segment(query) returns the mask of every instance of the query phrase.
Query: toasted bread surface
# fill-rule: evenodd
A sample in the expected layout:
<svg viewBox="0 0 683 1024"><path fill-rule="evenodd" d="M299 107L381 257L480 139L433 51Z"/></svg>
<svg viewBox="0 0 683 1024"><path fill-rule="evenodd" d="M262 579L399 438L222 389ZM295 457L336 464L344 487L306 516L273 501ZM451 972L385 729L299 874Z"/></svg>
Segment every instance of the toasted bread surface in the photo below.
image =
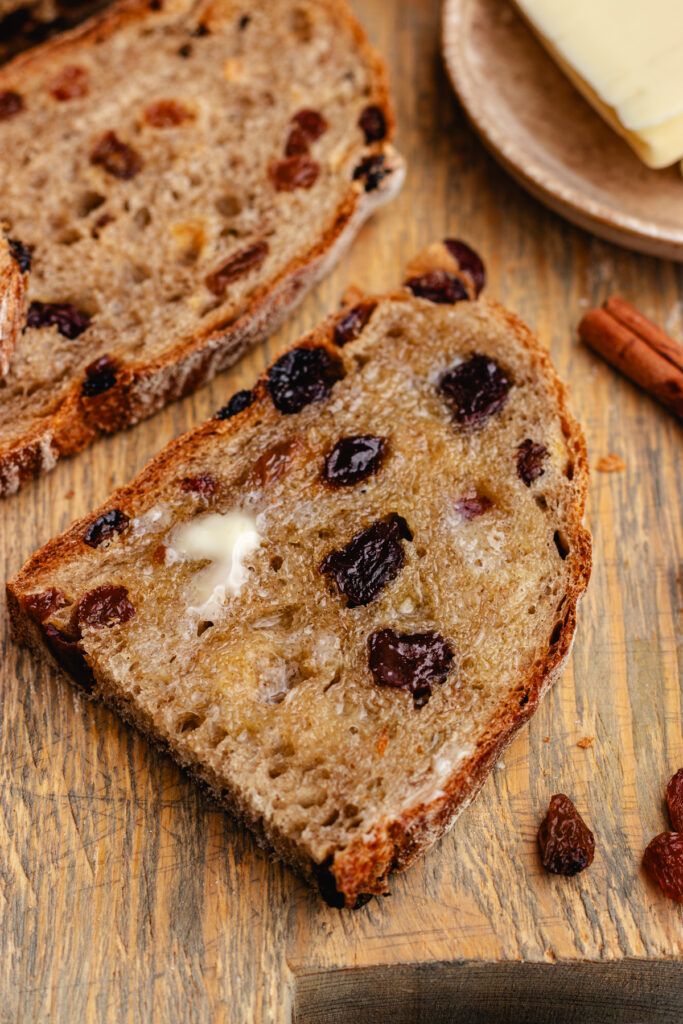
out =
<svg viewBox="0 0 683 1024"><path fill-rule="evenodd" d="M35 555L7 587L17 638L56 660L87 688L164 746L269 846L311 880L334 905L354 907L371 894L386 892L389 872L406 867L444 832L477 791L502 749L532 713L568 655L591 562L590 538L582 523L587 481L586 445L546 353L520 320L496 305L480 301L434 302L405 290L369 300L328 320L283 357L229 411L169 445L132 483ZM208 615L196 602L197 577L208 564L177 557L174 547L182 524L236 511L254 518L261 541L247 560L247 577L240 590ZM358 437L382 440L381 455L356 482L333 480L339 442ZM282 372L301 359L324 383L298 411L283 409ZM104 586L125 594L126 614L107 624L79 624L78 611ZM478 379L472 406L472 369L483 366L496 389ZM379 532L386 538L380 551L359 545Z"/></svg>

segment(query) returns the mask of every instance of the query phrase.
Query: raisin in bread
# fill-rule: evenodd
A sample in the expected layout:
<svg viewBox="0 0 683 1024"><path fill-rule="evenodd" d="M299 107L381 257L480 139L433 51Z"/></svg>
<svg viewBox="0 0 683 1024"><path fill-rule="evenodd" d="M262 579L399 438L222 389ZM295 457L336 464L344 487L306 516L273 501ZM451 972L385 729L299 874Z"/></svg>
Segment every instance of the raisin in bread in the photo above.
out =
<svg viewBox="0 0 683 1024"><path fill-rule="evenodd" d="M247 4L226 0L136 1L115 6L80 29L18 58L0 70L0 216L33 256L27 323L0 396L0 494L15 491L23 478L50 467L59 456L80 450L100 432L112 432L135 422L196 387L233 362L245 348L274 329L306 291L329 268L372 209L394 194L402 180L402 165L389 143L392 121L383 66L344 4L331 0L268 0Z"/></svg>
<svg viewBox="0 0 683 1024"><path fill-rule="evenodd" d="M30 250L15 240L8 238L0 231L0 380L7 375L11 356L24 323L26 289L31 260Z"/></svg>
<svg viewBox="0 0 683 1024"><path fill-rule="evenodd" d="M332 905L352 907L387 889L388 872L405 867L441 835L478 790L501 750L532 713L569 653L578 604L590 572L590 538L582 523L587 477L586 446L546 352L512 313L472 298L482 281L482 265L464 244L452 241L435 247L410 270L405 288L341 311L277 359L252 391L238 392L214 419L169 445L132 483L31 558L7 588L17 639L50 656L87 692L104 700L168 750L268 845L317 885Z"/></svg>

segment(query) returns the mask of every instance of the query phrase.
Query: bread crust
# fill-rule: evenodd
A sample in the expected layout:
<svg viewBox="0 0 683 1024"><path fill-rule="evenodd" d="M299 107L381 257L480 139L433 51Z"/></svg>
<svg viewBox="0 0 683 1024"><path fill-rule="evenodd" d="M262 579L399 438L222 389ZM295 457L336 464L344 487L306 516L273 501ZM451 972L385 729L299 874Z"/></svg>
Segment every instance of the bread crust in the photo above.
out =
<svg viewBox="0 0 683 1024"><path fill-rule="evenodd" d="M291 261L277 276L255 293L246 309L236 319L200 328L158 358L127 363L112 388L96 398L83 400L80 374L53 413L38 418L22 437L0 448L0 497L15 493L25 480L52 469L60 457L72 455L87 447L98 435L112 433L135 424L206 383L231 365L250 347L274 333L314 284L327 274L352 242L360 226L376 209L395 196L402 186L405 171L402 159L391 144L395 123L384 62L368 41L345 1L317 0L328 11L348 26L371 73L372 83L368 101L382 108L387 124L386 138L367 147L369 153L384 155L387 174L378 187L368 193L357 183L341 202L322 237L316 239L305 254ZM15 59L0 70L0 90L9 81L17 85L55 57L77 52L80 48L101 41L126 25L150 15L147 0L122 0L77 28Z"/></svg>
<svg viewBox="0 0 683 1024"><path fill-rule="evenodd" d="M153 720L145 717L126 695L102 684L98 696L163 748L206 786L215 798L254 832L259 842L273 850L311 882L320 882L321 869L346 909L360 905L368 895L386 893L389 873L406 868L452 826L457 816L476 795L496 761L524 723L530 719L542 698L560 674L570 651L576 624L577 604L588 583L591 569L591 540L583 520L588 481L588 459L582 431L568 410L566 391L543 348L526 326L514 315L494 304L489 304L528 353L531 362L555 400L566 444L575 464L573 482L576 499L563 525L571 550L568 559L570 574L561 605L561 615L546 655L536 663L529 678L518 682L493 714L474 751L456 766L432 798L411 804L392 817L379 822L369 834L334 852L324 865L316 864L288 837L256 815L239 793L226 787L226 780L217 776L209 766L192 761L170 747ZM52 661L40 629L27 614L20 598L35 589L35 579L81 552L83 530L97 516L114 506L132 514L169 475L176 473L207 438L217 433L228 440L263 415L269 401L265 373L254 388L254 402L246 409L227 421L212 420L174 441L155 457L132 483L116 491L102 506L71 526L63 536L52 540L36 553L7 585L9 608L16 638ZM338 351L331 341L334 326L345 313L333 315L296 344L326 347L332 356ZM405 302L416 301L403 290L382 297Z"/></svg>

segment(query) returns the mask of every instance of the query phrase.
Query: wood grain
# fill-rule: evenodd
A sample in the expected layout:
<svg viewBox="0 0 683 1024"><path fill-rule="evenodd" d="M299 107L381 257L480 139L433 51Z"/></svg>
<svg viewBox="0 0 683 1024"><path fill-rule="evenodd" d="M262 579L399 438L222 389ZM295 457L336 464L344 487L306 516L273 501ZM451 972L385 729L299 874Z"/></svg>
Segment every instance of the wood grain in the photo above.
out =
<svg viewBox="0 0 683 1024"><path fill-rule="evenodd" d="M109 713L83 702L69 685L2 636L0 823L0 1022L228 1022L447 1021L680 1021L683 1017L683 908L666 901L643 875L639 859L649 838L666 826L662 795L668 776L682 764L683 476L680 471L681 427L666 412L577 343L574 328L583 311L617 291L678 337L683 337L683 268L620 250L573 228L529 198L486 154L454 102L439 60L439 0L367 0L357 8L374 39L389 57L409 174L403 195L364 229L351 253L280 334L202 392L122 436L105 440L0 506L4 575L11 575L34 549L136 472L162 443L203 419L238 387L248 385L274 352L333 308L350 281L377 290L395 284L398 265L433 238L460 234L485 255L490 293L520 313L548 343L587 433L592 465L612 451L626 460L625 472L593 475L588 516L595 542L593 580L583 604L573 658L565 675L450 835L425 860L393 882L393 895L351 915L326 908L285 869L272 863L167 760ZM589 872L570 880L545 876L536 857L535 831L551 793L571 794L597 835L597 856Z"/></svg>

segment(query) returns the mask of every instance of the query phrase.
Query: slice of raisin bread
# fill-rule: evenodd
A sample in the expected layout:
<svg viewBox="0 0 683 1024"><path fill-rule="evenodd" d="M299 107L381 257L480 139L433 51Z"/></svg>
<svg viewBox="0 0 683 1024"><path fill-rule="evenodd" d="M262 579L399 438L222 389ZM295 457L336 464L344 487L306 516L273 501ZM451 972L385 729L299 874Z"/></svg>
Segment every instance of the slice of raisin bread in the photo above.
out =
<svg viewBox="0 0 683 1024"><path fill-rule="evenodd" d="M17 240L7 238L0 230L0 380L6 376L9 370L10 359L16 345L17 339L23 327L26 311L25 302L26 290L31 261L30 251Z"/></svg>
<svg viewBox="0 0 683 1024"><path fill-rule="evenodd" d="M15 491L22 479L53 465L57 457L80 450L100 432L112 432L133 423L200 385L276 327L311 285L327 271L373 208L394 195L402 180L402 164L388 142L393 130L383 66L344 3L331 0L265 0L249 4L226 0L136 0L113 7L75 31L0 67L0 212L12 235L33 251L27 323L0 396L0 494Z"/></svg>
<svg viewBox="0 0 683 1024"><path fill-rule="evenodd" d="M212 420L168 446L133 482L32 557L7 588L17 639L52 657L84 691L103 699L168 750L266 843L317 885L332 905L354 907L370 894L385 893L390 870L404 868L441 835L478 790L498 755L534 710L567 656L575 629L576 607L590 573L590 537L581 523L588 475L584 440L546 353L519 319L497 306L472 299L484 280L481 262L462 242L436 245L409 270L405 287L391 295L367 299L331 318L276 361L252 391L238 392Z"/></svg>

